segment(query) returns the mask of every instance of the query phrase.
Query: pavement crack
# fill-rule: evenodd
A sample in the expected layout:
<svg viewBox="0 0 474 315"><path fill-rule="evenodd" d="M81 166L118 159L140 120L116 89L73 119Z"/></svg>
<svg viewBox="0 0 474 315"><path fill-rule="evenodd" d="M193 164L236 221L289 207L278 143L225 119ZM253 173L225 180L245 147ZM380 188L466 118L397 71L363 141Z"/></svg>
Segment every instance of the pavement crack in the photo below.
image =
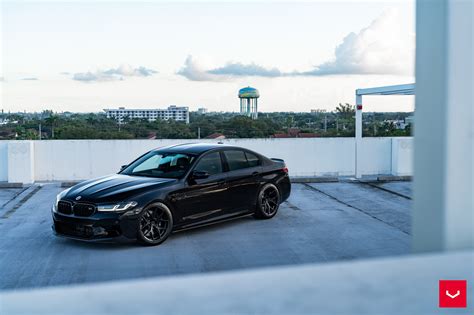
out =
<svg viewBox="0 0 474 315"><path fill-rule="evenodd" d="M19 208L35 194L43 187L39 185L37 186L36 186L24 197L11 209L4 213L1 219L7 219Z"/></svg>
<svg viewBox="0 0 474 315"><path fill-rule="evenodd" d="M371 217L376 220L377 220L397 229L405 234L409 235L411 234L407 232L402 230L396 226L377 217L368 213L362 209L352 205L337 198L321 190L306 183L301 183L304 185L308 188L312 190L320 193L344 205L351 208L363 213L364 214Z"/></svg>

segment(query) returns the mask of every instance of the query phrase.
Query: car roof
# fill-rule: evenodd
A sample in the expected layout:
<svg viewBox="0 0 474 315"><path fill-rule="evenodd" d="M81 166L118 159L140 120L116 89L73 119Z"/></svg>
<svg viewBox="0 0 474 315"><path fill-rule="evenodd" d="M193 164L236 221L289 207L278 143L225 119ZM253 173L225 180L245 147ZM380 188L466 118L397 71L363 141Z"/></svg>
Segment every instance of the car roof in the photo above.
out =
<svg viewBox="0 0 474 315"><path fill-rule="evenodd" d="M201 154L208 151L215 149L226 148L245 149L243 148L228 145L213 143L185 143L183 144L174 145L158 148L154 150L161 151L181 153L196 154Z"/></svg>

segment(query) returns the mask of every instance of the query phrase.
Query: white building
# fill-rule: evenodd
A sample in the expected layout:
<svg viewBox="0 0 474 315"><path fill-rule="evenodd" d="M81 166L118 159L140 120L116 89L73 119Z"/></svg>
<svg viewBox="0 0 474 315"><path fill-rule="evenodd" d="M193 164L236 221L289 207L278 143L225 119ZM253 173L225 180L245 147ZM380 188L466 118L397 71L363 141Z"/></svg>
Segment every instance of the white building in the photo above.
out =
<svg viewBox="0 0 474 315"><path fill-rule="evenodd" d="M127 109L123 107L119 107L118 109L104 109L108 118L114 118L121 122L123 121L125 117L129 117L131 119L142 119L144 118L150 121L154 121L158 119L165 120L171 119L177 121L189 123L189 107L179 107L174 105L170 105L167 109Z"/></svg>
<svg viewBox="0 0 474 315"><path fill-rule="evenodd" d="M197 114L206 114L208 113L208 109L203 107L199 108L198 108L197 112L199 113Z"/></svg>

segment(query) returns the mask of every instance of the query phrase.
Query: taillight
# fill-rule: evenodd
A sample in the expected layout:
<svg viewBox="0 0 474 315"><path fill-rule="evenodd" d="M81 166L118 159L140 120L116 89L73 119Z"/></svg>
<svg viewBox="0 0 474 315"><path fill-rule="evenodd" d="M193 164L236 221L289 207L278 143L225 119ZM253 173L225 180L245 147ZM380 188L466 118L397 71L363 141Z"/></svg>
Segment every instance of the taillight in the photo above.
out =
<svg viewBox="0 0 474 315"><path fill-rule="evenodd" d="M286 166L283 168L282 169L283 172L288 173L288 169Z"/></svg>

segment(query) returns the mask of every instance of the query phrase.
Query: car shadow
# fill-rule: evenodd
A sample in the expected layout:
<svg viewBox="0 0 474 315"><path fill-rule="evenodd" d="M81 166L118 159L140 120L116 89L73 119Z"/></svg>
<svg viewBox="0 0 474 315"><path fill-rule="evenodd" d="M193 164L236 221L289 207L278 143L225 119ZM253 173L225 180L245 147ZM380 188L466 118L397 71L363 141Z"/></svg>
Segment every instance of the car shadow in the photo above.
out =
<svg viewBox="0 0 474 315"><path fill-rule="evenodd" d="M65 245L86 249L105 250L116 250L140 247L159 247L163 245L151 246L146 246L140 244L134 240L126 240L122 239L115 241L116 240L98 241L89 241L70 239L63 237L58 237L57 241ZM163 244L172 242L174 240L195 235L213 232L235 226L245 224L249 221L254 221L255 219L250 216L244 216L246 217L236 218L231 220L218 222L207 225L199 226L183 230L180 230L172 233L167 240Z"/></svg>

